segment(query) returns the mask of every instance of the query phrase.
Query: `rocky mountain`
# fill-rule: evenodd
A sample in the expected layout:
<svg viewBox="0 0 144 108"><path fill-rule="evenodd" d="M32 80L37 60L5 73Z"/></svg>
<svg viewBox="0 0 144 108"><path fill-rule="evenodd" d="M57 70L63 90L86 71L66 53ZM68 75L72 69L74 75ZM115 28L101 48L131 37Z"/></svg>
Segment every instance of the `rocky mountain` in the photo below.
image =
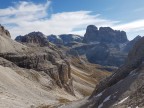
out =
<svg viewBox="0 0 144 108"><path fill-rule="evenodd" d="M128 57L124 65L122 66L114 73L109 77L102 81L96 88L89 99L89 101L83 106L81 108L122 108L143 108L144 106L144 96L143 98L144 92L144 80L143 82L144 76L144 66L143 62L144 58L144 37L143 37L139 40L138 40L128 55Z"/></svg>
<svg viewBox="0 0 144 108"><path fill-rule="evenodd" d="M1 57L3 57L8 60L14 63L20 67L29 69L33 69L37 71L43 71L49 75L55 82L59 87L64 88L70 93L74 95L72 84L71 72L70 68L70 64L64 58L64 57L61 52L60 52L52 46L50 46L48 41L44 35L42 33L38 32L33 32L23 36L17 37L16 40L26 45L29 49L25 52L23 52L23 54L16 53L11 55L12 54L8 54L5 56L2 55ZM38 47L39 46L41 47Z"/></svg>
<svg viewBox="0 0 144 108"><path fill-rule="evenodd" d="M77 42L80 42L81 43L83 39L84 38L78 35L70 34L63 34L61 35L51 35L47 36L47 39L51 42L57 45L63 45L68 46L69 44L73 44Z"/></svg>
<svg viewBox="0 0 144 108"><path fill-rule="evenodd" d="M32 32L24 36L20 36L16 37L15 41L16 39L16 41L28 44L34 44L40 46L48 46L49 44L49 43L46 37L43 33L39 32Z"/></svg>
<svg viewBox="0 0 144 108"><path fill-rule="evenodd" d="M99 30L96 26L92 25L89 25L87 28L86 32L84 36L83 42L85 43L96 42L111 43L124 43L128 42L128 41L127 37L126 32L122 31L114 30L112 28L108 27L100 27Z"/></svg>
<svg viewBox="0 0 144 108"><path fill-rule="evenodd" d="M96 26L92 25L89 25L87 28L86 32L83 39L83 43L79 44L76 45L72 47L68 53L74 55L85 56L89 62L102 65L109 66L114 66L118 67L122 65L124 62L127 56L128 52L124 51L125 48L129 42L127 38L126 33L123 31L113 30L112 28L108 27L100 27L99 30ZM132 45L130 46L131 48L132 46ZM127 48L130 49L129 47Z"/></svg>
<svg viewBox="0 0 144 108"><path fill-rule="evenodd" d="M128 52L132 49L134 44L142 37L140 36L138 36L134 39L130 41L128 41L126 33L124 31L114 30L112 28L108 27L100 27L99 30L96 26L92 25L89 25L87 28L86 32L83 39L83 43L80 43L76 45L73 45L68 52L68 54L70 54L74 56L85 56L86 59L91 63L98 64L106 66L112 66L119 67L124 63L126 58L127 58Z"/></svg>
<svg viewBox="0 0 144 108"><path fill-rule="evenodd" d="M87 28L85 35L82 37L78 35L69 34L57 35L51 35L46 37L43 33L39 32L33 32L28 34L24 36L18 36L15 40L24 44L29 44L33 45L34 43L40 46L48 46L50 42L56 45L57 46L64 46L68 48L67 53L68 54L75 56L85 56L86 59L91 63L98 64L106 66L113 66L118 67L122 65L124 63L129 51L131 50L133 46L141 37L139 36L137 36L134 40L130 41L128 41L126 33L124 31L114 30L112 28L108 27L100 27L99 30L96 26L92 25L89 25Z"/></svg>
<svg viewBox="0 0 144 108"><path fill-rule="evenodd" d="M2 26L0 26L0 77L1 75L0 82L0 107L3 108L46 108L53 107L57 108L71 101L76 101L76 100L84 98L85 96L89 96L94 89L95 85L102 79L110 75L108 71L101 66L98 66L94 64L91 64L81 58L76 58L66 57L62 49L60 49L56 46L48 41L44 34L40 32L33 32L28 34L24 36L20 36L16 38L17 41L12 40L9 32ZM86 68L91 67L91 69ZM94 71L89 71L92 69Z"/></svg>
<svg viewBox="0 0 144 108"><path fill-rule="evenodd" d="M1 75L0 82L0 107L5 108L21 108L25 107L38 106L44 103L47 105L47 104L51 103L55 103L61 99L74 100L78 98L75 94L73 88L71 72L70 64L64 57L61 52L56 49L55 47L51 46L45 37L40 33L36 33L34 32L24 36L19 39L20 43L17 42L11 39L10 36L9 32L2 26L0 26L0 77ZM36 35L33 34L38 34ZM52 93L53 95L50 94Z"/></svg>

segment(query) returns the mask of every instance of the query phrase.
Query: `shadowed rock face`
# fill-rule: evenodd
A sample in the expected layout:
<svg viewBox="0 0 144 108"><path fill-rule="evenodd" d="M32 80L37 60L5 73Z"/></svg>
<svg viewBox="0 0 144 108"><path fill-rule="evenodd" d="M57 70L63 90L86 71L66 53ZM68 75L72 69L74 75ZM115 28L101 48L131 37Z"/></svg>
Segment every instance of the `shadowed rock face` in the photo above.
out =
<svg viewBox="0 0 144 108"><path fill-rule="evenodd" d="M101 27L100 26L99 31L97 27L93 25L89 25L87 28L86 32L84 36L83 42L85 43L96 42L96 41L98 42L113 43L123 43L128 42L127 35L126 37L126 32L122 31L114 30L112 28L108 27Z"/></svg>
<svg viewBox="0 0 144 108"><path fill-rule="evenodd" d="M20 36L16 38L16 39L18 42L13 41L14 40L9 39L11 43L9 43L12 48L16 50L17 51L11 52L7 51L3 52L0 53L0 57L7 60L0 60L0 64L1 64L4 66L10 66L16 65L22 68L35 70L39 72L43 72L50 76L53 80L53 82L59 86L60 88L64 88L67 92L73 95L74 95L73 87L72 82L70 65L61 52L57 50L54 46L49 45L49 43L43 34L39 32L33 32L29 34L24 36ZM7 38L5 37L10 36L5 34L5 35L2 36L7 40ZM17 46L21 47L23 48L16 49L14 48ZM4 31L8 31L4 29L5 30L1 31L0 32L1 33L3 34ZM12 63L7 64L7 61L9 61ZM1 44L6 44L5 41L1 41L4 42ZM25 44L24 45L20 44L21 43Z"/></svg>
<svg viewBox="0 0 144 108"><path fill-rule="evenodd" d="M63 40L60 38L58 37L60 36L53 35L49 35L48 37L47 35L47 40L48 38L49 42L56 44L61 45L63 44Z"/></svg>
<svg viewBox="0 0 144 108"><path fill-rule="evenodd" d="M123 52L121 49L119 44L114 44L98 43L95 43L91 44L84 44L80 46L78 46L71 48L69 52L67 52L75 56L77 55L75 54L83 56L84 55L86 56L87 60L91 63L92 63L108 66L114 66L118 67L122 65L124 62L127 56L127 53Z"/></svg>
<svg viewBox="0 0 144 108"><path fill-rule="evenodd" d="M44 46L48 46L49 44L49 43L44 34L40 32L32 32L24 36L20 36L16 37L16 39L15 40L19 42L25 43L29 44L27 43L34 44L35 44L42 47Z"/></svg>
<svg viewBox="0 0 144 108"><path fill-rule="evenodd" d="M114 74L104 80L98 85L93 93L89 99L90 99L89 103L88 103L82 108L86 107L93 108L101 107L99 108L115 108L136 107L140 107L140 108L144 106L144 96L143 98L144 92L144 88L143 90L144 84L144 80L143 82L144 76L144 63L143 65L144 57L144 37L142 37L142 38L138 40L130 52L129 51L128 57L124 65L119 68Z"/></svg>

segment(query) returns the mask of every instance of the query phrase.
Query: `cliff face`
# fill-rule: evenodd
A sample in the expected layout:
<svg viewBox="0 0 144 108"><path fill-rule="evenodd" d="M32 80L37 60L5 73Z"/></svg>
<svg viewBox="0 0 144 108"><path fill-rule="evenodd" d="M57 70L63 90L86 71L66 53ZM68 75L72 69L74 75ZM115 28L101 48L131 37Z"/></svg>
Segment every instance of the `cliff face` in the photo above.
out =
<svg viewBox="0 0 144 108"><path fill-rule="evenodd" d="M127 37L126 32L122 31L114 30L112 28L108 27L101 27L100 26L99 31L97 27L93 25L89 25L87 28L86 33L85 33L83 41L84 43L97 42L113 43L123 43L128 42L128 41Z"/></svg>
<svg viewBox="0 0 144 108"><path fill-rule="evenodd" d="M0 56L1 57L13 63L19 67L27 69L32 69L39 72L43 72L45 73L53 79L53 82L61 88L63 88L69 93L73 95L74 95L73 87L72 82L70 65L68 61L65 58L60 51L59 51L53 46L49 45L49 43L42 33L38 32L33 32L29 34L22 37L19 37L16 39L18 42L13 41L12 39L6 37L10 37L10 36L9 32L2 27L2 29L0 29L0 34L1 32L2 36L0 36L4 41L1 41L1 45ZM19 44L22 43L24 44Z"/></svg>
<svg viewBox="0 0 144 108"><path fill-rule="evenodd" d="M89 102L85 105L84 105L85 107L94 108L98 107L103 108L115 108L136 107L140 107L140 108L144 106L143 100L144 100L143 96L144 94L143 95L144 88L143 90L144 84L144 80L143 82L144 76L144 63L143 65L144 57L144 37L141 38L141 39L137 41L132 50L129 52L128 57L124 65L122 66L112 75L104 80L98 85L93 93L89 99Z"/></svg>

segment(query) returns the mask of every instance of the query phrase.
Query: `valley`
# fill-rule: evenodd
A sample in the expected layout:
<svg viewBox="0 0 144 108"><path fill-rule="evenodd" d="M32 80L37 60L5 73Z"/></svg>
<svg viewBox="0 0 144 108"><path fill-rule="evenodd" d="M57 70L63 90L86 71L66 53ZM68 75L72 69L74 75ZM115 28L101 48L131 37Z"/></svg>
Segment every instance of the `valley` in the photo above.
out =
<svg viewBox="0 0 144 108"><path fill-rule="evenodd" d="M84 38L77 35L61 35L62 39L58 41L56 37L52 39L53 35L47 37L52 37L48 39L43 33L39 32L32 32L28 34L23 36L19 36L14 40L12 40L9 31L2 26L0 26L0 94L0 107L3 108L116 108L135 107L139 106L141 108L143 107L143 61L144 49L143 45L144 45L143 37L137 36L134 40L130 41L127 40L125 32L116 31L110 28L101 28L105 34L109 34L108 36L118 37L119 38L124 36L121 34L125 34L123 39L119 42L118 38L111 38L114 40L103 40L103 36L97 36L98 29L94 26L91 25L87 27L87 31ZM87 35L92 37L98 37L95 41L88 39ZM84 42L81 40L89 40L90 42Z"/></svg>

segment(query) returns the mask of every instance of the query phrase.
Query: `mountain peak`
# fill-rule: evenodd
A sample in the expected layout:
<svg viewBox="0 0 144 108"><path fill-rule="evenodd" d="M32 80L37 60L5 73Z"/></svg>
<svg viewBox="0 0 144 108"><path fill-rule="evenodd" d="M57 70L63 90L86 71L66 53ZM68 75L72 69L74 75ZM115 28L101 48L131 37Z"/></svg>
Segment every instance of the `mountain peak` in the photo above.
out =
<svg viewBox="0 0 144 108"><path fill-rule="evenodd" d="M24 36L20 36L16 37L16 39L15 40L19 42L25 43L36 44L40 46L48 46L49 44L48 40L47 39L43 33L41 32L32 32Z"/></svg>
<svg viewBox="0 0 144 108"><path fill-rule="evenodd" d="M112 28L108 27L101 27L100 26L99 31L97 27L93 25L89 25L87 28L86 33L85 33L83 41L84 43L97 42L113 43L124 43L128 41L127 37L126 32L118 30L113 30Z"/></svg>

